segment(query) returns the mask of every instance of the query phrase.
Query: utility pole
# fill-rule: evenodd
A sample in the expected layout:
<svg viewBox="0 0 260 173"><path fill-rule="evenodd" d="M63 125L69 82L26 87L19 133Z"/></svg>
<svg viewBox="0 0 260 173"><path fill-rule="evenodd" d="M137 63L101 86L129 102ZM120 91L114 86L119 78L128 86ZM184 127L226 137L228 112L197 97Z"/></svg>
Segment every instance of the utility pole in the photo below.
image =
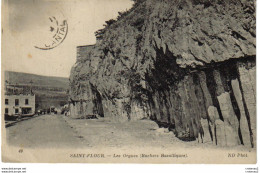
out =
<svg viewBox="0 0 260 173"><path fill-rule="evenodd" d="M5 92L8 93L8 92L7 89L8 91L7 85L8 87L8 82L9 81L5 80Z"/></svg>
<svg viewBox="0 0 260 173"><path fill-rule="evenodd" d="M11 94L15 95L15 84L13 84L13 93Z"/></svg>
<svg viewBox="0 0 260 173"><path fill-rule="evenodd" d="M15 88L14 91L15 94L19 94L18 87L19 89L18 84L19 83L15 83L14 88ZM17 88L17 93L16 90L16 86Z"/></svg>
<svg viewBox="0 0 260 173"><path fill-rule="evenodd" d="M33 81L31 79L30 84L30 92L32 95L32 87Z"/></svg>

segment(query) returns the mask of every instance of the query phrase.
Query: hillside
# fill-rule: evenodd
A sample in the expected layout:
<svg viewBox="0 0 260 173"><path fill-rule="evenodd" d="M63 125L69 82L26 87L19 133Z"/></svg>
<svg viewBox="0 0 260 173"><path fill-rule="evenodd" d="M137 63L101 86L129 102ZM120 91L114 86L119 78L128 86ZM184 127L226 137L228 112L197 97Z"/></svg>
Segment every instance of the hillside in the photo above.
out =
<svg viewBox="0 0 260 173"><path fill-rule="evenodd" d="M98 114L116 121L132 121L147 118L155 121L161 126L167 127L181 140L186 141L197 140L201 142L209 141L220 146L231 146L242 145L254 147L256 138L256 63L256 32L255 5L254 1L238 0L145 0L139 1L137 0L133 8L128 11L120 13L116 21L107 21L107 26L96 34L99 41L96 45L89 47L86 54L84 46L79 49L82 53L72 68L70 78L70 96L75 102L71 107L71 117L76 118L88 114Z"/></svg>
<svg viewBox="0 0 260 173"><path fill-rule="evenodd" d="M63 88L64 90L68 89L69 83L69 82L68 78L60 77L43 76L39 75L18 72L6 71L5 74L5 79L11 84L16 84L16 83L24 85L30 85L30 81L32 81L34 86L42 86L46 87L48 86L58 88Z"/></svg>

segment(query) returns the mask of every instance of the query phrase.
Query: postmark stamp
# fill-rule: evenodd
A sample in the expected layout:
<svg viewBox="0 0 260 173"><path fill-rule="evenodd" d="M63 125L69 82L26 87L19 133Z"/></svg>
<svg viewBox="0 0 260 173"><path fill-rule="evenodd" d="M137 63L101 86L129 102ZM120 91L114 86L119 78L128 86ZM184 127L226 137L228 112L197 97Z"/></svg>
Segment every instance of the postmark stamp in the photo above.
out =
<svg viewBox="0 0 260 173"><path fill-rule="evenodd" d="M43 50L49 50L54 48L60 45L65 39L67 35L68 31L68 25L67 20L60 20L53 16L51 17L49 17L49 26L48 35L45 41L45 42L40 45L33 46L35 47L35 48Z"/></svg>

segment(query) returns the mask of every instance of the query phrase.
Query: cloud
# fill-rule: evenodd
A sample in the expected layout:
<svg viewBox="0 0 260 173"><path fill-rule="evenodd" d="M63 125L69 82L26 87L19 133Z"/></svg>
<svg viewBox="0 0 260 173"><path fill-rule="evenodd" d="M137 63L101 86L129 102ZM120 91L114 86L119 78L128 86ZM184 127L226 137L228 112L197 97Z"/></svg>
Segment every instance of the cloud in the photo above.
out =
<svg viewBox="0 0 260 173"><path fill-rule="evenodd" d="M16 32L22 32L28 30L30 30L36 27L44 26L45 25L44 20L50 16L56 15L58 13L62 10L67 3L66 2L58 1L53 1L33 0L8 0L9 14L9 27L11 31Z"/></svg>

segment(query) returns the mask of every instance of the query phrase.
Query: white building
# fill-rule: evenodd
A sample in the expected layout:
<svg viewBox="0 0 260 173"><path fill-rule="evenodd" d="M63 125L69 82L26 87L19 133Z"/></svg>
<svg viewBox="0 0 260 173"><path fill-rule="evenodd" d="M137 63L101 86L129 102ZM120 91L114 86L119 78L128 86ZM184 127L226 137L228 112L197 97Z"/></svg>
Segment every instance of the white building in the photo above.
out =
<svg viewBox="0 0 260 173"><path fill-rule="evenodd" d="M16 116L20 115L25 116L31 116L35 114L35 94L16 94L18 95L13 94L11 95L5 95L4 102L4 111L6 116Z"/></svg>

